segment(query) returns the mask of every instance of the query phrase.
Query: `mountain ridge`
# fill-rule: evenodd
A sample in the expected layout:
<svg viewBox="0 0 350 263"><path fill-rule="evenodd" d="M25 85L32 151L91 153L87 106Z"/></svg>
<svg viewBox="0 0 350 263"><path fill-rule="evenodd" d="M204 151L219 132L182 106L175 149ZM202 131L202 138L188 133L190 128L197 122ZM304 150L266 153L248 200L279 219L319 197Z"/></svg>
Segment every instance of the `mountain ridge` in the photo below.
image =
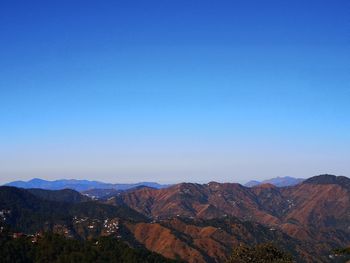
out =
<svg viewBox="0 0 350 263"><path fill-rule="evenodd" d="M307 184L335 184L340 185L349 189L350 189L350 178L349 178L345 176L337 176L329 174L324 174L316 176L307 179L302 183Z"/></svg>
<svg viewBox="0 0 350 263"><path fill-rule="evenodd" d="M80 238L90 238L113 233L129 244L143 247L169 258L177 258L193 263L223 262L229 257L231 248L240 244L255 244L263 242L274 241L293 254L297 262L329 262L329 254L332 249L350 246L350 197L348 185L350 178L325 174L312 177L294 186L278 187L268 183L252 187L247 187L237 183L226 183L210 182L206 184L190 183L182 183L161 189L146 187L138 187L124 191L118 191L114 197L85 202L80 193L69 190L54 191L37 189L25 189L10 187L0 187L0 211L12 225L26 231L38 231L40 227L68 235L78 233ZM35 221L37 228L32 228ZM114 229L114 224L119 227Z"/></svg>
<svg viewBox="0 0 350 263"><path fill-rule="evenodd" d="M309 243L317 253L324 254L337 243L340 247L350 245L350 198L347 183L350 179L345 177L337 177L325 175L311 177L308 181L293 186L285 187L277 187L270 184L265 184L253 187L248 187L235 183L223 183L211 182L207 184L183 183L175 185L165 189L140 189L123 193L108 201L109 204L118 204L123 203L150 218L157 220L164 220L176 217L192 218L200 220L209 220L230 217L236 217L244 221L251 221L260 223L273 229L278 229L292 237Z"/></svg>
<svg viewBox="0 0 350 263"><path fill-rule="evenodd" d="M83 180L75 179L63 179L55 180L51 181L38 178L34 178L27 181L15 181L4 184L4 186L12 186L27 189L34 188L38 188L48 190L57 190L70 189L75 190L80 192L87 191L93 189L107 189L122 190L126 190L140 186L146 186L159 189L168 187L170 185L165 185L154 182L142 182L127 184L120 184L106 183L98 181Z"/></svg>
<svg viewBox="0 0 350 263"><path fill-rule="evenodd" d="M28 190L19 188L5 186L0 188L0 208L2 221L8 224L18 232L33 237L43 230L60 234L70 238L89 240L103 236L110 236L125 242L134 248L144 248L172 259L180 259L190 263L214 263L225 262L230 255L232 247L241 243L250 244L255 244L275 239L279 241L280 246L291 251L298 257L298 251L301 247L297 239L290 237L279 230L273 231L259 223L245 222L237 218L230 218L206 220L176 217L152 222L142 217L137 220L129 220L137 217L137 213L128 218L125 208L117 212L116 207L96 202L82 202L77 204L45 200L33 194ZM64 193L64 191L60 191L53 194ZM138 189L146 191L150 189Z"/></svg>
<svg viewBox="0 0 350 263"><path fill-rule="evenodd" d="M263 184L271 184L276 186L279 187L293 186L303 182L306 179L300 178L298 178L287 176L283 177L278 177L267 179L262 181L252 180L244 184L244 186L248 187L252 187L257 186Z"/></svg>

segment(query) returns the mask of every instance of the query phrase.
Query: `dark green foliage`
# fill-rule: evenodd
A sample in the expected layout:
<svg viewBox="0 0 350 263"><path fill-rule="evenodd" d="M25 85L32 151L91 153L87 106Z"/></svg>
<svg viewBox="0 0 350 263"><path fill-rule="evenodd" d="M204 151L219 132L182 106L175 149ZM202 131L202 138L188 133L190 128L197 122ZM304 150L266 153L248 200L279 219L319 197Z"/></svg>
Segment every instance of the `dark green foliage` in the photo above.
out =
<svg viewBox="0 0 350 263"><path fill-rule="evenodd" d="M27 191L40 198L44 200L60 202L73 203L78 203L87 201L92 200L88 197L83 195L76 191L70 189L56 190L47 190L35 188L31 189L27 189Z"/></svg>
<svg viewBox="0 0 350 263"><path fill-rule="evenodd" d="M335 249L333 252L337 254L348 255L350 255L350 247L347 248Z"/></svg>
<svg viewBox="0 0 350 263"><path fill-rule="evenodd" d="M331 252L330 257L332 258L332 262L337 263L342 263L350 261L350 247L345 248L335 249Z"/></svg>
<svg viewBox="0 0 350 263"><path fill-rule="evenodd" d="M102 237L96 240L88 241L80 241L72 239L67 239L59 235L47 233L40 237L37 242L33 243L33 237L23 237L14 239L7 234L2 233L0 236L0 262L4 263L89 263L115 262L116 263L169 263L177 261L164 258L160 255L141 249L135 249L131 248L119 240L107 237Z"/></svg>
<svg viewBox="0 0 350 263"><path fill-rule="evenodd" d="M100 219L111 218L118 218L136 221L145 220L145 217L134 210L124 205L113 206L92 201L75 203L74 202L68 203L42 199L27 190L11 187L0 187L0 210L9 210L12 212L7 215L6 223L12 226L13 228L25 233L34 233L43 229L51 229L51 225L58 224L68 225L71 223L73 216L84 217L88 217ZM45 191L36 191L35 189L36 194L50 199L55 198L55 194L50 194Z"/></svg>
<svg viewBox="0 0 350 263"><path fill-rule="evenodd" d="M103 204L96 201L89 201L91 202L86 202L75 204L70 207L69 213L73 216L87 217L104 219L108 217L110 218L117 217L133 221L146 221L147 218L134 210L125 205L118 205L114 206L114 205Z"/></svg>
<svg viewBox="0 0 350 263"><path fill-rule="evenodd" d="M283 251L280 250L270 243L261 244L254 246L250 247L243 245L237 247L233 249L232 255L228 263L250 263L248 262L255 263L290 263L294 262L291 256Z"/></svg>
<svg viewBox="0 0 350 263"><path fill-rule="evenodd" d="M2 235L0 235L0 262L2 263L11 262L11 263L34 262L31 260L33 257L33 251L31 242L23 238L17 239L15 240L6 236Z"/></svg>

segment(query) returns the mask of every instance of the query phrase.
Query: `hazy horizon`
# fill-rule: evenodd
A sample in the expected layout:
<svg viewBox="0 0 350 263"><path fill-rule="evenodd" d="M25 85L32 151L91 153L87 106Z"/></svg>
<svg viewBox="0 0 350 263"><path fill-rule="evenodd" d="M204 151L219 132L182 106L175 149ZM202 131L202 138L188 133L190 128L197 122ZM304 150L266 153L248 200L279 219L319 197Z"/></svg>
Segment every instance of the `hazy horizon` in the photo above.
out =
<svg viewBox="0 0 350 263"><path fill-rule="evenodd" d="M325 174L331 174L329 173L321 173L313 175L304 177L294 176L281 176L261 178L244 179L239 181L235 181L233 176L232 180L206 180L198 181L191 179L184 181L154 181L150 180L146 181L136 181L132 180L122 181L112 181L116 178L112 176L107 178L107 180L113 180L111 181L106 181L97 179L93 179L93 177L88 178L86 177L78 177L74 178L70 177L54 177L49 179L45 179L45 177L34 177L23 179L10 180L5 182L0 181L0 185L4 185L11 182L20 181L26 182L37 179L42 180L51 181L51 182L55 181L66 180L82 180L95 181L103 183L118 184L129 184L146 182L151 183L168 184L189 183L193 183L206 184L211 182L228 183L234 183L245 184L251 181L260 181L260 182L271 179L282 178L308 179L308 178ZM333 174L336 176L343 176L348 177L347 175L337 174ZM98 176L95 177L98 178Z"/></svg>
<svg viewBox="0 0 350 263"><path fill-rule="evenodd" d="M0 44L0 184L37 177L49 180L68 178L84 179L118 183L149 181L163 183L190 182L242 182L288 176L305 178L324 173L349 176L350 172L350 1L256 1L124 1L15 1L0 2L0 27L3 39Z"/></svg>
<svg viewBox="0 0 350 263"><path fill-rule="evenodd" d="M188 183L193 183L206 184L212 182L218 182L214 180L208 181L176 181L172 182L144 181L131 181L127 182L109 181L104 181L91 179L79 178L58 178L46 179L38 177L34 177L27 180L14 180L3 183L0 183L0 185L4 185L10 183L19 181L24 182L28 182L34 180L42 180L51 182L65 180L75 180L79 181L82 180L93 181L103 183L118 184L149 183L169 184ZM260 182L271 179L284 178L305 179L307 179L314 176L318 176L319 175L315 175L311 176L302 178L300 177L284 176L282 177L280 176L272 178L264 178L260 180L256 180L254 179L246 181L247 180L241 181L219 181L219 183L234 183L245 184L252 181L258 181Z"/></svg>

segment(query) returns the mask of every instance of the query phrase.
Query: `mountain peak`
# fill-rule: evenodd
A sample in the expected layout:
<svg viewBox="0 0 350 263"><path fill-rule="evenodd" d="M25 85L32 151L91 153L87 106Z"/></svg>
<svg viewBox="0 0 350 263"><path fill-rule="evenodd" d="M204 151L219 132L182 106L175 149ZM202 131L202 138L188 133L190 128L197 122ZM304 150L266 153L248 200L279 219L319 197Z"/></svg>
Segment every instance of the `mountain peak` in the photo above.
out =
<svg viewBox="0 0 350 263"><path fill-rule="evenodd" d="M344 176L339 176L328 174L324 174L316 176L315 176L308 179L303 182L303 183L308 184L336 184L350 188L350 179Z"/></svg>

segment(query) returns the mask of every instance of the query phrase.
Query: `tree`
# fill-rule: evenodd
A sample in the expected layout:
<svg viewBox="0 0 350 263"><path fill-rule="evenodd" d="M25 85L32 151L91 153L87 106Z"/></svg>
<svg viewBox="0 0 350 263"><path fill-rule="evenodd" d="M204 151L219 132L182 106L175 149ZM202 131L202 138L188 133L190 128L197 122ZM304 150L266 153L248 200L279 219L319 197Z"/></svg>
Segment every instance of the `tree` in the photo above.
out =
<svg viewBox="0 0 350 263"><path fill-rule="evenodd" d="M256 263L292 263L294 262L291 256L287 253L281 250L276 247L271 243L266 243L260 244L250 247L245 245L240 245L234 248L231 256L227 263L251 263L249 262Z"/></svg>

